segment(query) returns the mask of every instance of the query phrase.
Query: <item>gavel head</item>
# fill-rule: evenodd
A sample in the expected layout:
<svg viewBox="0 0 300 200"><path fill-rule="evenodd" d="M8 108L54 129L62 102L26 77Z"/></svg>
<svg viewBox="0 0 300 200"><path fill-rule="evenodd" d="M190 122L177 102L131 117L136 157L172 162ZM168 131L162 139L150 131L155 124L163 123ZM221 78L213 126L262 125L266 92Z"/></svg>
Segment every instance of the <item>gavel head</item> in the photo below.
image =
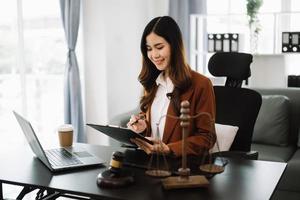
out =
<svg viewBox="0 0 300 200"><path fill-rule="evenodd" d="M119 173L121 170L123 163L124 158L124 154L122 152L116 151L114 152L113 153L110 161L110 165L109 170L113 173Z"/></svg>

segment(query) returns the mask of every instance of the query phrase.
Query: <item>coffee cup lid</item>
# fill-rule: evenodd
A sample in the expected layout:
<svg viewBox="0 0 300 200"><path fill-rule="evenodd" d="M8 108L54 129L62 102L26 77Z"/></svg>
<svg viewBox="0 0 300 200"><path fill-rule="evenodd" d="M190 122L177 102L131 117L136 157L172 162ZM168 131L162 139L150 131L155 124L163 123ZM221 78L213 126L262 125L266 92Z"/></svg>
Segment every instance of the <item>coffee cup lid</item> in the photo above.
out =
<svg viewBox="0 0 300 200"><path fill-rule="evenodd" d="M58 131L64 132L73 131L73 127L72 124L64 124L60 126L59 125Z"/></svg>

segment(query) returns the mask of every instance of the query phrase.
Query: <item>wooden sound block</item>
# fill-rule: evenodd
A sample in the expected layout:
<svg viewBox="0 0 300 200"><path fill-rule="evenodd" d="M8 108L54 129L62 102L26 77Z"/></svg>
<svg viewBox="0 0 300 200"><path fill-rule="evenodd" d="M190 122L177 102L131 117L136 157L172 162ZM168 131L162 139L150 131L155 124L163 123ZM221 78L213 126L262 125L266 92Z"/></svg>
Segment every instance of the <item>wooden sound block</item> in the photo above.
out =
<svg viewBox="0 0 300 200"><path fill-rule="evenodd" d="M178 176L179 177L169 177L165 179L162 180L163 187L166 189L170 189L187 188L206 187L209 185L209 181L207 180L205 176L198 175L196 176L189 176L188 179L184 179Z"/></svg>
<svg viewBox="0 0 300 200"><path fill-rule="evenodd" d="M118 175L116 175L109 170L106 170L98 175L97 178L97 183L99 187L110 188L117 188L126 186L131 184L135 181L131 172L122 170L120 174Z"/></svg>
<svg viewBox="0 0 300 200"><path fill-rule="evenodd" d="M171 176L171 172L166 170L148 170L144 173L146 174L153 177L159 177L164 178L170 176Z"/></svg>
<svg viewBox="0 0 300 200"><path fill-rule="evenodd" d="M224 171L224 167L222 166L217 165L213 164L204 164L206 165L201 165L199 168L200 170L204 172L213 174L222 173Z"/></svg>

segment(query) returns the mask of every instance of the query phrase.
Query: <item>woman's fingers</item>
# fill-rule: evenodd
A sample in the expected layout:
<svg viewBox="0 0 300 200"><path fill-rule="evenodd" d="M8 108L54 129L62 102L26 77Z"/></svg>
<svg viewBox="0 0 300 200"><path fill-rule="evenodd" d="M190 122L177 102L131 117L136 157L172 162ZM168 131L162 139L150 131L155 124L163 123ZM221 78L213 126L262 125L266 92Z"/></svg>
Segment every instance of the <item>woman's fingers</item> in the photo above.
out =
<svg viewBox="0 0 300 200"><path fill-rule="evenodd" d="M153 150L153 145L152 145L149 143L139 138L135 138L135 140L147 148L151 150Z"/></svg>
<svg viewBox="0 0 300 200"><path fill-rule="evenodd" d="M132 141L144 151L148 154L152 153L153 151L150 146L150 149L149 146L145 145L146 144L142 142L136 138L137 139L131 139L131 141Z"/></svg>
<svg viewBox="0 0 300 200"><path fill-rule="evenodd" d="M151 141L155 144L158 144L162 142L161 140L156 138L150 137L144 137L147 139Z"/></svg>
<svg viewBox="0 0 300 200"><path fill-rule="evenodd" d="M135 115L131 115L129 122L128 121L127 126L131 126L138 120L136 116Z"/></svg>
<svg viewBox="0 0 300 200"><path fill-rule="evenodd" d="M147 127L147 125L145 119L141 119L140 117L135 115L131 115L131 117L128 123L127 122L127 127L137 133L140 133L144 131Z"/></svg>
<svg viewBox="0 0 300 200"><path fill-rule="evenodd" d="M170 149L169 148L166 144L162 142L158 143L154 143L154 145L149 144L149 143L139 138L135 138L130 140L135 143L138 146L144 151L148 154L153 153L170 153ZM149 139L152 141L157 141L153 138L146 138Z"/></svg>

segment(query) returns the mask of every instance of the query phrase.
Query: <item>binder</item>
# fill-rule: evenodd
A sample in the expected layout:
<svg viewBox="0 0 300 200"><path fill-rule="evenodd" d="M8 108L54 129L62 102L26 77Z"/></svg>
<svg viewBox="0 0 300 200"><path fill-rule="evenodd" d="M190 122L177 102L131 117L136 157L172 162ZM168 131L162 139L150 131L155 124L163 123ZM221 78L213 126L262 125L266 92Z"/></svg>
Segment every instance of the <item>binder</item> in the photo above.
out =
<svg viewBox="0 0 300 200"><path fill-rule="evenodd" d="M131 130L127 128L117 126L109 125L103 125L91 124L87 124L87 126L89 126L114 139L124 144L137 148L137 146L135 143L131 142L131 139L138 138L143 140L151 144L153 144L153 142L149 140L142 135L134 132Z"/></svg>

